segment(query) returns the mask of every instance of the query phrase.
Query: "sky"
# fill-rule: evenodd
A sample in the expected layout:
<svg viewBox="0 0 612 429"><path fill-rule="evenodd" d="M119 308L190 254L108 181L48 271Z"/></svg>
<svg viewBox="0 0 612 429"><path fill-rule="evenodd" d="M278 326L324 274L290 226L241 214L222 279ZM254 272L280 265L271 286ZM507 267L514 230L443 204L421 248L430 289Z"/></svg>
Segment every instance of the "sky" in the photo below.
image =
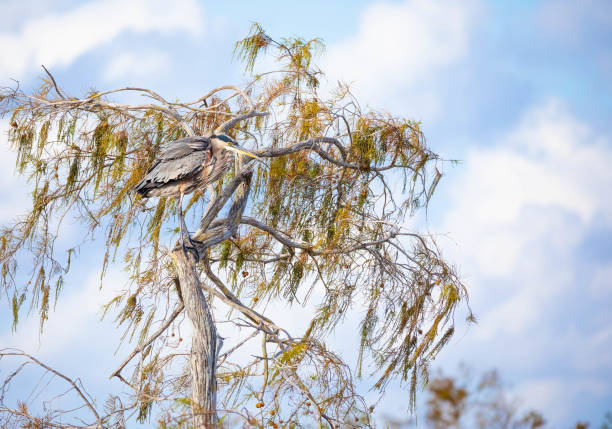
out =
<svg viewBox="0 0 612 429"><path fill-rule="evenodd" d="M479 324L468 326L457 320L457 334L435 363L451 373L461 361L480 369L497 368L526 406L540 410L554 427L568 427L578 419L598 423L612 406L612 155L612 4L606 0L507 1L461 0L250 2L111 0L72 1L4 0L0 2L0 86L7 86L17 79L23 88L36 88L43 63L70 94L132 85L152 88L168 98L192 98L217 85L245 83L240 64L232 60L233 43L246 35L252 22L259 22L272 37L320 37L328 45L320 63L331 84L340 79L353 82L353 89L362 104L421 121L429 146L444 158L461 160L457 166L444 165L444 176L429 207L424 231L436 235L446 257L457 266L465 281ZM117 349L114 326L108 321L100 322L100 305L113 294L112 288L98 290L98 273L90 270L101 258L94 245L81 251L81 268L67 285L42 337L38 335L38 319L34 316L23 322L16 334L12 334L5 297L0 304L0 346L17 347L70 371L100 390L117 388L116 382L106 380L126 350ZM0 121L0 223L5 224L27 208L27 184L13 173L14 159L6 144L7 120ZM110 283L122 283L119 268L110 271ZM389 398L386 408L389 412L398 405Z"/></svg>

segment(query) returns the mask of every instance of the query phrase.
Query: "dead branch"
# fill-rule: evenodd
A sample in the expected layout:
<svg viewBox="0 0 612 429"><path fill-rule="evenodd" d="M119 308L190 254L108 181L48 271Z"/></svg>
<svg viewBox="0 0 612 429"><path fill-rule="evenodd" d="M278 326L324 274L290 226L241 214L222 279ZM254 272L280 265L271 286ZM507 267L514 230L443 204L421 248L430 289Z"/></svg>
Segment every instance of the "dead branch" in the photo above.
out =
<svg viewBox="0 0 612 429"><path fill-rule="evenodd" d="M71 385L73 390L79 395L87 407L95 417L98 424L96 427L102 429L102 419L87 396L88 396L76 383L75 381L58 371L52 368L30 355L20 350L12 349L0 349L0 357L11 356L18 356L26 358L41 367L66 381Z"/></svg>

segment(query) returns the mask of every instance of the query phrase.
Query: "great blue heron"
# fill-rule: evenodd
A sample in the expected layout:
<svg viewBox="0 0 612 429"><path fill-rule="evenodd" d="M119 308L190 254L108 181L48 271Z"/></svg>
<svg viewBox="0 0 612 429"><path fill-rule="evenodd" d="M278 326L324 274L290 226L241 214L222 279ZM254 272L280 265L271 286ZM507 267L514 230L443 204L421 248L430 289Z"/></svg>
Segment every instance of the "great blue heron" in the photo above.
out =
<svg viewBox="0 0 612 429"><path fill-rule="evenodd" d="M216 181L230 168L234 152L257 158L254 154L238 148L236 142L228 136L222 134L209 137L195 136L182 138L169 144L161 151L144 177L135 187L135 191L145 198L159 196L178 198L179 210L178 214L181 239L183 250L187 240L194 249L186 226L182 209L183 196L197 189L203 189L208 185Z"/></svg>

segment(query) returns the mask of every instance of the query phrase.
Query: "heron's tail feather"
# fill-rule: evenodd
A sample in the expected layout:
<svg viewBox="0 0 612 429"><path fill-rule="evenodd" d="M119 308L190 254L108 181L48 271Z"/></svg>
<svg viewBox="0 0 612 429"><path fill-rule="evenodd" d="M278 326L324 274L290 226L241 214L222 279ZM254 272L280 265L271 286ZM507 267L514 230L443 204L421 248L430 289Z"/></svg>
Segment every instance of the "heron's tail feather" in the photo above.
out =
<svg viewBox="0 0 612 429"><path fill-rule="evenodd" d="M145 179L140 182L133 188L135 192L136 192L140 195L145 198L149 196L149 192L154 189L156 188L155 184L150 181L150 180Z"/></svg>

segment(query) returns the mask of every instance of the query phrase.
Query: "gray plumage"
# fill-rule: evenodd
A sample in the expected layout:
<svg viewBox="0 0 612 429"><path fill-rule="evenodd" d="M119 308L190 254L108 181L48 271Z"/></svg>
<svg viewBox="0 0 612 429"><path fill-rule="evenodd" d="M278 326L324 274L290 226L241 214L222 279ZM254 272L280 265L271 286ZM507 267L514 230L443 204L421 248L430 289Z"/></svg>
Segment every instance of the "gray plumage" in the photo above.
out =
<svg viewBox="0 0 612 429"><path fill-rule="evenodd" d="M139 184L134 189L143 197L163 196L174 197L179 197L183 194L188 194L199 188L202 189L219 179L229 168L233 159L233 153L226 148L233 142L230 138L224 135L209 137L198 136L182 138L167 145L156 158L153 164Z"/></svg>

